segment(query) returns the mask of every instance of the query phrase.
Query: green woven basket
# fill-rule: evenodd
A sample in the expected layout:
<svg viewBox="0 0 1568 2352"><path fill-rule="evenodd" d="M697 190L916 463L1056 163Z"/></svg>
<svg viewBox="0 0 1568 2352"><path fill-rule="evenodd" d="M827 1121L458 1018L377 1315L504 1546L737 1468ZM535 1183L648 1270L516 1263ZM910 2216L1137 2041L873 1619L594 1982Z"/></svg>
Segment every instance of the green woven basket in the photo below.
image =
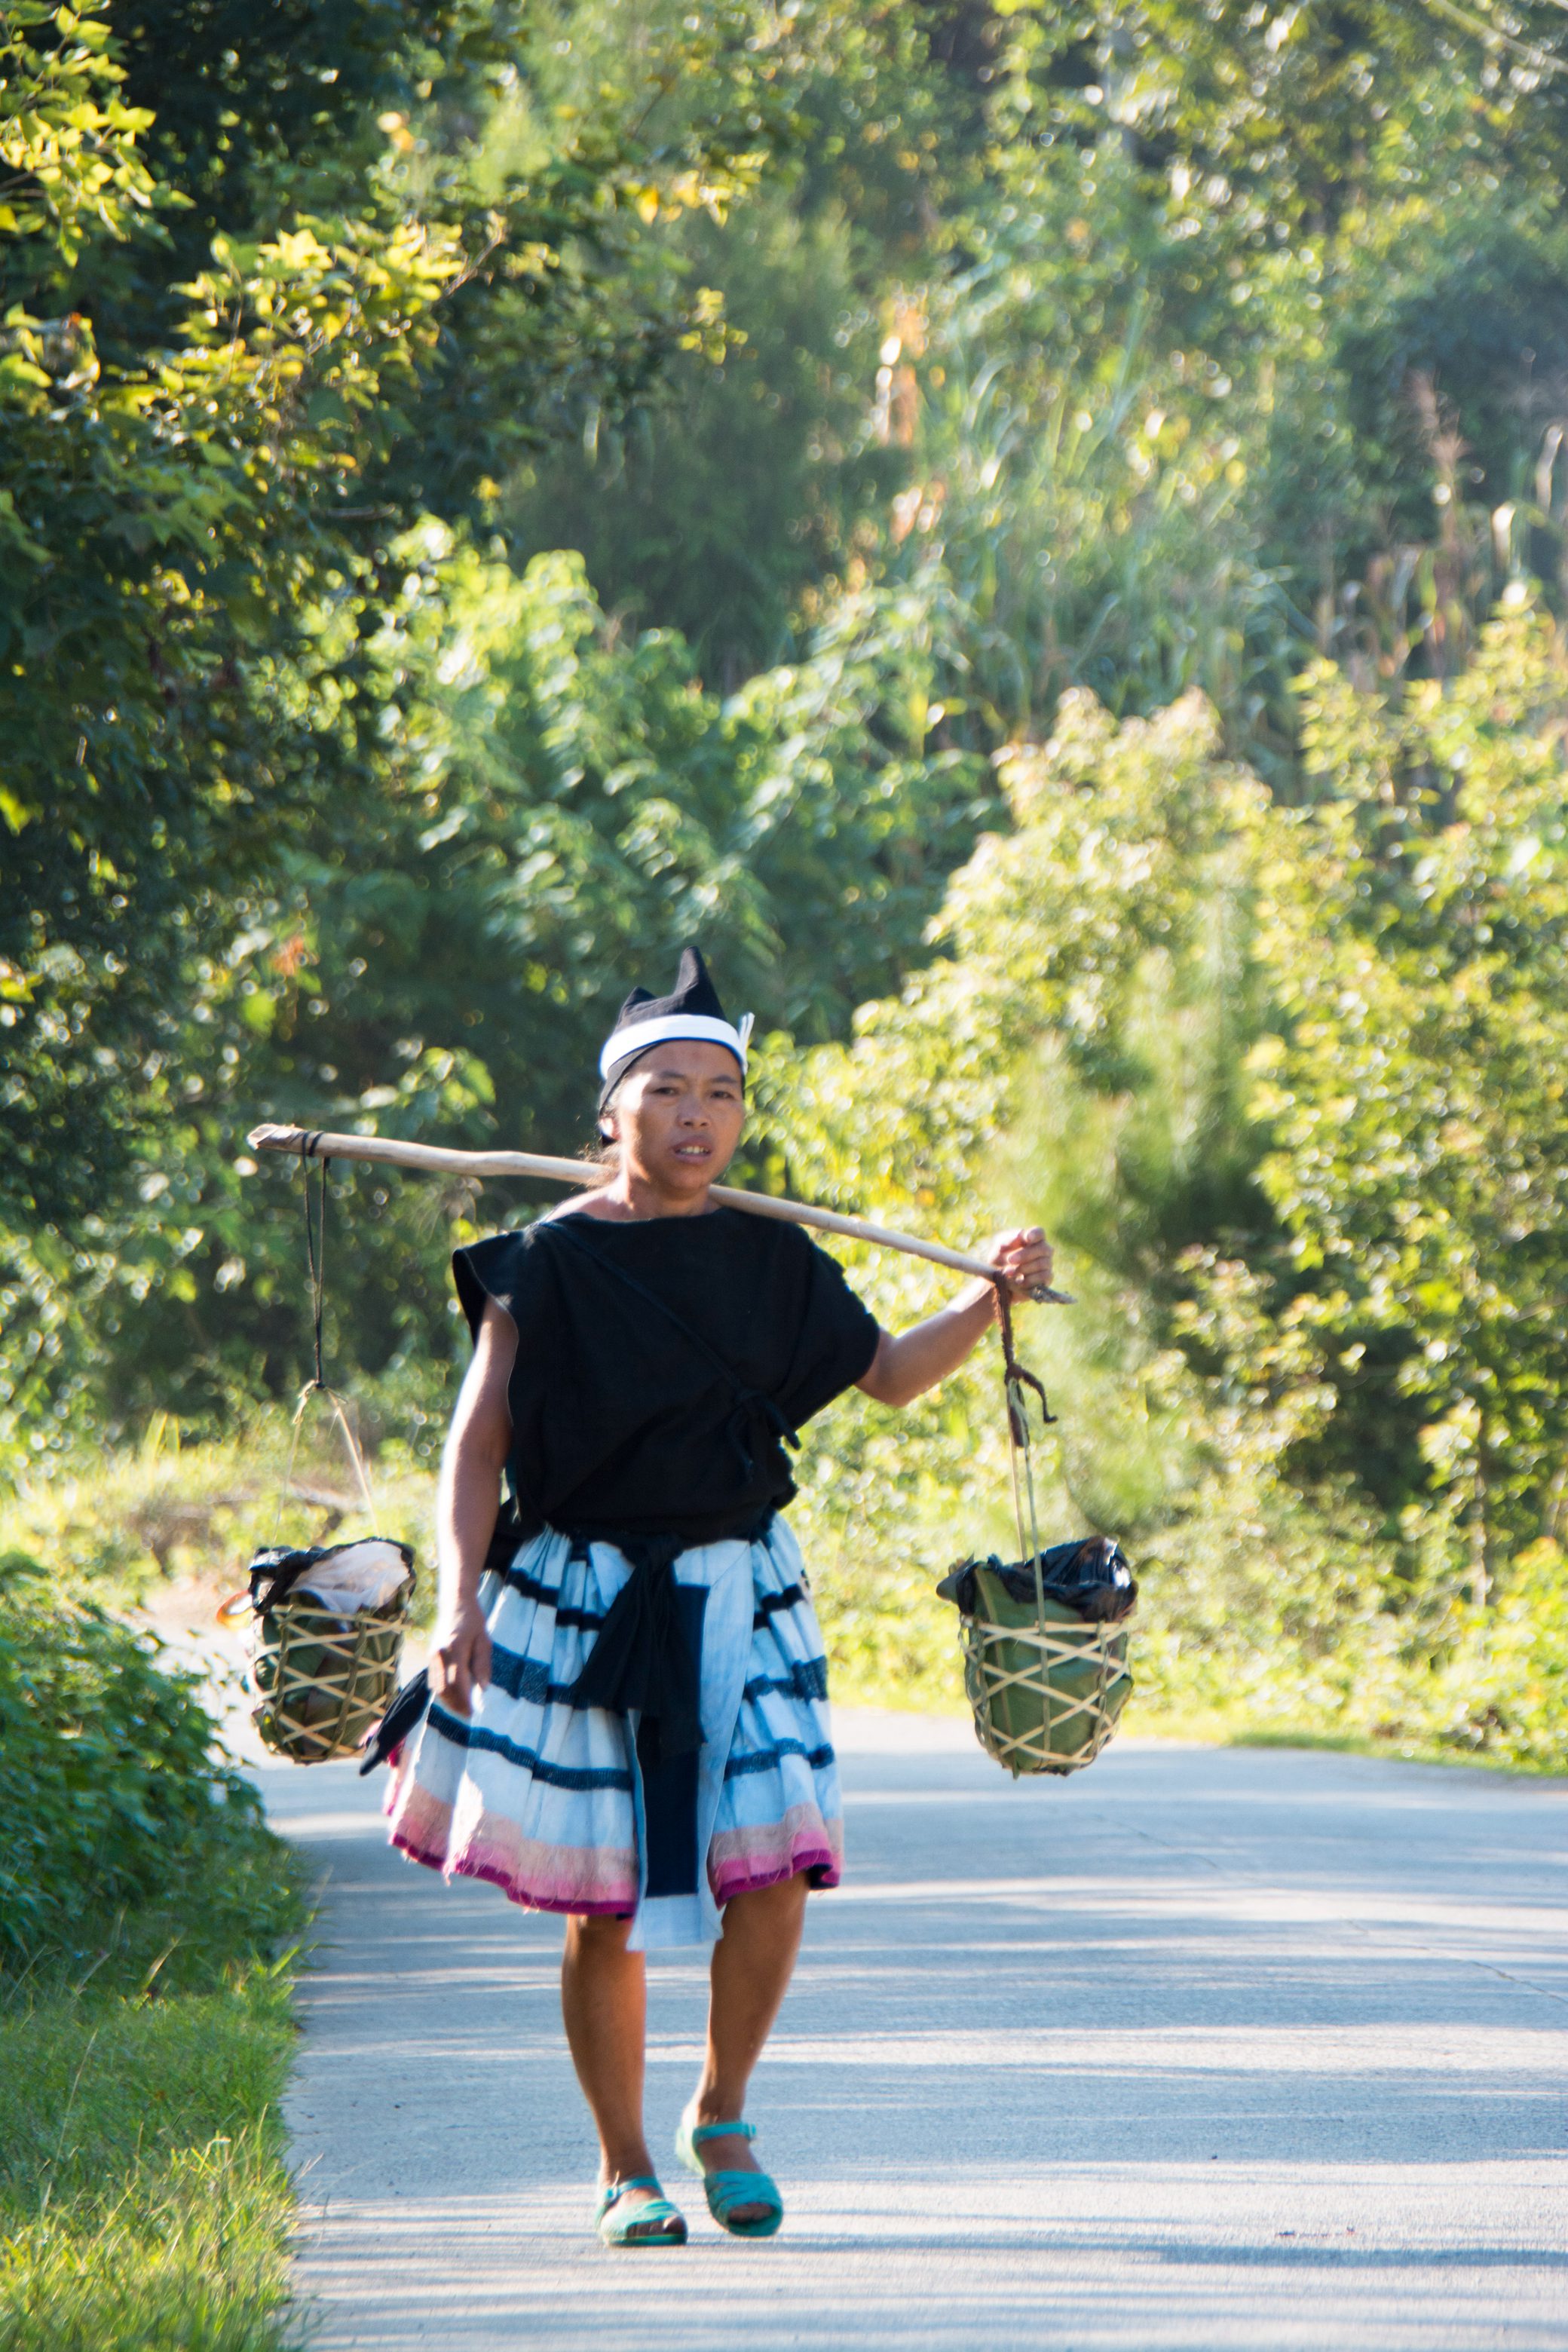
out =
<svg viewBox="0 0 1568 2352"><path fill-rule="evenodd" d="M1013 1774L1070 1774L1092 1762L1112 1736L1134 1682L1127 1665L1128 1622L1089 1622L1051 1599L1015 1601L994 1570L974 1566L974 1610L962 1621L965 1684L981 1747Z"/></svg>
<svg viewBox="0 0 1568 2352"><path fill-rule="evenodd" d="M255 1621L249 1674L258 1703L252 1717L262 1741L272 1751L301 1765L352 1755L385 1712L396 1690L413 1579L381 1609L362 1608L344 1617L303 1596L280 1601Z"/></svg>

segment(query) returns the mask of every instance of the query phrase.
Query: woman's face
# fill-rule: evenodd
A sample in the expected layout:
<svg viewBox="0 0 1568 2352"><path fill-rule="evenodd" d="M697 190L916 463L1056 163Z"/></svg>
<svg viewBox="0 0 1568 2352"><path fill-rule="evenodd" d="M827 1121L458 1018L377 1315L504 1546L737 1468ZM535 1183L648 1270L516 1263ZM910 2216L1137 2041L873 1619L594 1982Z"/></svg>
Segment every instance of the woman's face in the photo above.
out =
<svg viewBox="0 0 1568 2352"><path fill-rule="evenodd" d="M722 1176L737 1147L744 1120L743 1081L735 1056L721 1045L683 1039L654 1047L631 1068L602 1118L601 1126L620 1144L621 1174L636 1177L669 1197L692 1197Z"/></svg>

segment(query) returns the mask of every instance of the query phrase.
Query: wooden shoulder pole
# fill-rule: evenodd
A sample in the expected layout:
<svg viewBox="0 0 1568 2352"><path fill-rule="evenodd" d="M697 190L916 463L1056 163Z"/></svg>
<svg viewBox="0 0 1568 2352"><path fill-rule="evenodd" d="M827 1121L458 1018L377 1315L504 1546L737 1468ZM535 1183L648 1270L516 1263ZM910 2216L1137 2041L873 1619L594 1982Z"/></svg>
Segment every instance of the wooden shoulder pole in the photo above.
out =
<svg viewBox="0 0 1568 2352"><path fill-rule="evenodd" d="M605 1181L604 1170L589 1162L517 1151L462 1151L370 1136L338 1134L266 1123L253 1129L246 1139L252 1149L321 1159L343 1159L431 1172L450 1172L472 1178L531 1176L582 1187L595 1187ZM887 1247L994 1282L996 1273L985 1261L921 1237L904 1234L854 1217L773 1196L715 1184L711 1189L712 1199L744 1212L826 1231L853 1240ZM1041 1286L1031 1295L1041 1303L1071 1303L1068 1295Z"/></svg>

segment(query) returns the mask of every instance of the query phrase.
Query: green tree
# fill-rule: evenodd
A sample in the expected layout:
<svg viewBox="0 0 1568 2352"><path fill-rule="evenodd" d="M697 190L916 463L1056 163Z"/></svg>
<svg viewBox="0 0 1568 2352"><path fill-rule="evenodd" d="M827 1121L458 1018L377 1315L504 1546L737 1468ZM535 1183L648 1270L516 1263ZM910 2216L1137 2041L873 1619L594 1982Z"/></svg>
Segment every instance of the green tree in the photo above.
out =
<svg viewBox="0 0 1568 2352"><path fill-rule="evenodd" d="M353 698L342 701L344 648L361 642L364 621L339 597L300 616L310 654L258 665L258 689L289 724L329 728L356 788L328 795L224 906L227 929L191 952L162 1016L129 1197L102 1203L70 1234L16 1236L3 1349L12 1437L56 1444L71 1424L138 1422L156 1409L209 1421L230 1399L299 1378L307 1347L298 1210L287 1204L288 1171L246 1172L244 1132L264 1115L460 1141L569 1148L587 1135L596 1048L631 978L658 976L690 935L705 940L731 998L804 1039L843 1032L855 1007L920 958L928 916L994 796L984 763L931 744L927 719L943 616L914 597L871 594L839 611L802 660L722 699L702 689L688 648L668 631L631 637L609 626L574 556L539 557L522 577L430 519L393 544L401 587L363 644ZM446 1360L449 1221L474 1210L470 1193L339 1173L332 1249L336 1360L346 1372Z"/></svg>
<svg viewBox="0 0 1568 2352"><path fill-rule="evenodd" d="M122 11L112 36L100 10L51 10L27 0L5 18L2 89L9 200L0 236L5 308L0 506L7 558L0 595L0 723L5 744L0 948L11 1021L0 1182L16 1214L49 1218L78 1213L123 1171L163 1003L177 994L182 963L223 931L226 901L313 802L349 784L338 718L357 695L399 528L434 500L458 513L482 497L487 467L548 430L552 406L589 388L609 405L686 337L718 333L710 305L653 252L640 278L634 260L647 213L721 201L752 175L784 121L752 59L744 10L649 23L626 50L596 118L557 106L547 139L500 121L519 81L515 26L458 5L437 13L366 5L286 12L236 47L232 12ZM280 705L264 683L333 597L359 619L331 681ZM169 88L166 128L124 92L153 73ZM655 129L653 101L689 84L703 93ZM419 117L381 101L405 89Z"/></svg>
<svg viewBox="0 0 1568 2352"><path fill-rule="evenodd" d="M788 89L793 126L757 193L721 213L694 214L668 226L671 254L721 295L731 335L720 366L688 357L663 373L619 426L596 407L584 411L581 435L521 467L499 510L518 557L564 545L579 549L607 607L681 630L728 690L750 671L779 661L839 590L861 586L891 497L907 483L910 461L875 421L870 397L881 345L925 277L943 270L966 204L983 184L989 134L986 79L997 51L998 22L986 7L816 3L795 11L775 48L773 69Z"/></svg>
<svg viewBox="0 0 1568 2352"><path fill-rule="evenodd" d="M737 207L722 225L702 217L687 225L682 241L701 280L721 291L730 340L721 364L700 352L683 353L664 374L655 396L636 405L618 426L592 415L583 436L522 466L510 485L497 515L520 559L564 546L581 552L602 601L632 621L680 630L712 678L729 691L752 672L786 658L802 629L804 608L866 569L856 542L908 471L901 453L878 448L868 428L867 388L874 376L882 329L860 278L848 224L828 211L807 216L777 187Z"/></svg>
<svg viewBox="0 0 1568 2352"><path fill-rule="evenodd" d="M1247 480L1226 535L1285 587L1320 650L1363 660L1375 674L1445 674L1463 659L1477 621L1520 561L1557 562L1560 522L1547 521L1550 548L1501 532L1494 561L1489 509L1534 504L1544 439L1560 409L1562 139L1568 76L1560 11L1531 5L1500 21L1448 6L1367 5L1266 16L1166 0L1071 11L1031 3L1009 12L1008 81L996 113L1007 194L1042 248L1035 274L1059 295L1044 346L1080 376L1112 363L1137 308L1151 404L1199 438L1230 443ZM1283 697L1289 661L1274 638L1273 723L1293 735ZM1461 551L1456 514L1465 502L1484 508ZM1009 218L995 206L979 223L984 246Z"/></svg>
<svg viewBox="0 0 1568 2352"><path fill-rule="evenodd" d="M1306 688L1306 753L1321 797L1272 828L1262 946L1285 1024L1255 1052L1258 1102L1277 1139L1260 1173L1285 1234L1268 1328L1299 1329L1338 1402L1308 1460L1352 1473L1387 1515L1392 1532L1418 1538L1425 1507L1445 1510L1461 1526L1479 1594L1512 1553L1559 1530L1568 1428L1562 1302L1568 1276L1561 1192L1568 1024L1568 906L1562 866L1568 810L1562 747L1568 674L1552 630L1521 599L1486 632L1474 663L1445 690L1418 686L1392 711L1330 670L1315 671Z"/></svg>

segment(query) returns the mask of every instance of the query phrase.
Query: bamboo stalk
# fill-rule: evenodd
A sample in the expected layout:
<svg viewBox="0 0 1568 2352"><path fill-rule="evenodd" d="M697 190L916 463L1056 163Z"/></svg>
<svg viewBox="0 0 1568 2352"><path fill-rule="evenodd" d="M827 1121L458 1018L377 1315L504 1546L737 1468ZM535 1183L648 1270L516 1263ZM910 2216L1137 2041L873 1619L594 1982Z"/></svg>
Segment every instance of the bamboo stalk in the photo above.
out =
<svg viewBox="0 0 1568 2352"><path fill-rule="evenodd" d="M392 1139L330 1133L266 1123L253 1129L246 1139L250 1148L323 1159L343 1159L469 1177L531 1176L586 1188L605 1182L605 1170L588 1162L517 1151L479 1152L454 1150ZM887 1229L864 1220L778 1197L715 1184L710 1190L713 1200L747 1213L808 1226L915 1256L996 1283L996 1271L985 1261L934 1242ZM1039 1285L1030 1295L1039 1303L1071 1303L1069 1296Z"/></svg>

